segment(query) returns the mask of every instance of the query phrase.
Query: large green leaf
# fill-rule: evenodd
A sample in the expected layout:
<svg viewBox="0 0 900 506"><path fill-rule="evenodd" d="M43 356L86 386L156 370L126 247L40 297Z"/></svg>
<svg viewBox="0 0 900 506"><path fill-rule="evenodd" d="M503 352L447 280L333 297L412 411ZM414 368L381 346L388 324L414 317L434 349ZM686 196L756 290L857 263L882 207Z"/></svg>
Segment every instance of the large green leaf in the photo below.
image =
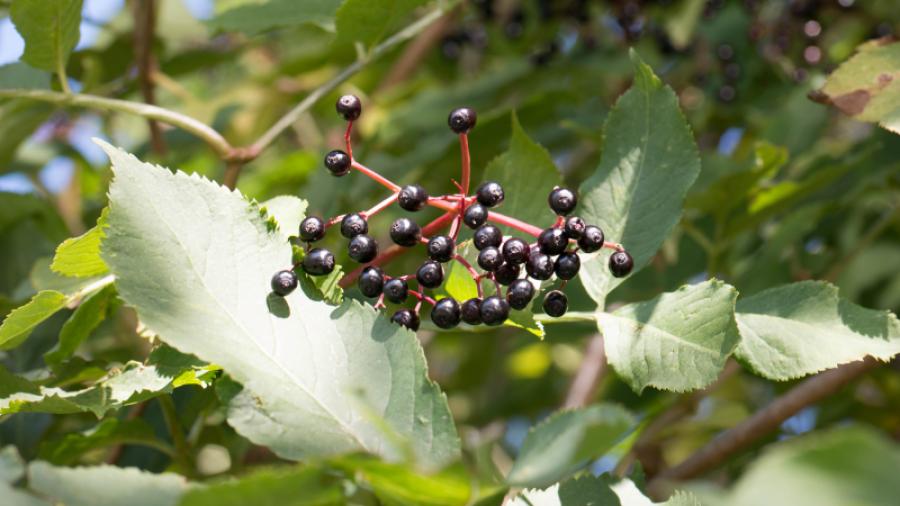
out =
<svg viewBox="0 0 900 506"><path fill-rule="evenodd" d="M154 474L134 468L123 468L111 466L78 467L74 468L56 467L42 461L35 461L28 466L29 488L56 504L67 506L118 506L124 504L131 506L176 506L180 498L191 487L183 477L172 473Z"/></svg>
<svg viewBox="0 0 900 506"><path fill-rule="evenodd" d="M240 31L252 36L272 29L297 26L304 24L314 24L326 27L333 26L334 16L342 0L305 0L301 3L294 0L267 0L269 1L251 3L243 5L224 11L208 22L208 26L215 31Z"/></svg>
<svg viewBox="0 0 900 506"><path fill-rule="evenodd" d="M377 1L365 0L345 0L337 11L336 16L336 27L339 38L344 41L357 42L370 46L387 36L395 26L399 24L417 7L425 4L428 0L381 0Z"/></svg>
<svg viewBox="0 0 900 506"><path fill-rule="evenodd" d="M581 188L582 216L588 222L600 226L608 240L623 244L632 256L637 270L648 263L681 216L683 199L700 171L700 159L690 128L678 107L678 97L669 87L664 85L646 64L632 51L635 73L634 86L620 97L605 123L601 162L595 174L584 183ZM584 257L581 271L585 288L594 300L602 305L608 292L623 281L610 275L607 266L609 249Z"/></svg>
<svg viewBox="0 0 900 506"><path fill-rule="evenodd" d="M120 296L137 310L140 319L170 345L221 366L245 387L229 403L229 423L255 443L266 445L287 459L365 450L395 460L412 452L422 463L439 464L456 457L459 443L444 395L427 377L424 357L414 333L390 323L371 308L349 300L337 308L310 298L301 288L283 299L270 294L269 281L274 272L291 265L291 246L269 226L258 208L238 194L200 177L172 172L140 161L125 152L103 144L113 163L114 179L110 189L110 225L103 246L104 258L116 277Z"/></svg>
<svg viewBox="0 0 900 506"><path fill-rule="evenodd" d="M5 89L50 89L50 74L34 68L23 62L18 62L0 66L0 90Z"/></svg>
<svg viewBox="0 0 900 506"><path fill-rule="evenodd" d="M107 223L108 208L104 208L95 226L80 236L67 239L58 246L51 267L53 271L66 276L77 277L89 277L108 273L108 268L100 255L100 245L104 235L104 229Z"/></svg>
<svg viewBox="0 0 900 506"><path fill-rule="evenodd" d="M211 483L206 487L192 489L183 496L179 504L183 506L244 506L250 504L280 506L318 506L344 504L344 499L341 484L337 476L320 468L312 467L298 467L287 469L262 469L236 479L229 479Z"/></svg>
<svg viewBox="0 0 900 506"><path fill-rule="evenodd" d="M298 236L299 228L300 224L305 217L306 210L308 205L306 201L293 196L278 196L261 203L261 207L265 210L270 217L274 218L278 226L278 230L285 239Z"/></svg>
<svg viewBox="0 0 900 506"><path fill-rule="evenodd" d="M16 347L29 336L32 330L48 318L64 307L68 298L62 293L51 290L46 290L37 293L29 302L9 313L0 326L0 349L7 349Z"/></svg>
<svg viewBox="0 0 900 506"><path fill-rule="evenodd" d="M633 429L634 419L627 411L618 406L601 404L579 409L562 411L552 415L532 429L526 437L516 460L507 477L507 481L512 485L522 487L541 487L549 485L566 477L593 458L600 457Z"/></svg>
<svg viewBox="0 0 900 506"><path fill-rule="evenodd" d="M16 0L11 7L10 16L17 30L25 41L25 49L21 59L35 68L54 72L64 68L70 54L77 44L80 36L79 27L81 19L82 0Z"/></svg>
<svg viewBox="0 0 900 506"><path fill-rule="evenodd" d="M786 380L800 377L870 356L886 362L900 352L900 324L895 314L863 308L839 297L837 287L824 282L804 281L766 290L738 302L736 318L742 340L736 351L737 356L749 363L759 374L774 380Z"/></svg>
<svg viewBox="0 0 900 506"><path fill-rule="evenodd" d="M622 379L638 392L647 386L680 392L704 387L716 379L726 360L738 343L739 337L734 318L734 310L737 293L733 287L717 280L711 280L695 285L685 286L674 292L664 293L649 301L627 305L612 313L597 313L598 325L604 336L608 360Z"/></svg>

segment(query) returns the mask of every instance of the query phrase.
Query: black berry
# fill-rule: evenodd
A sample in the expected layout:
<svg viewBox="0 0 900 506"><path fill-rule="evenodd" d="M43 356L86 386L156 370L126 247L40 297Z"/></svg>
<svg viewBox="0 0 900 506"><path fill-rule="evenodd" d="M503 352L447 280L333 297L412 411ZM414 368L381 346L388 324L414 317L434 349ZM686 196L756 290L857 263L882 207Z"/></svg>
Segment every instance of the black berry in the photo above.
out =
<svg viewBox="0 0 900 506"><path fill-rule="evenodd" d="M447 329L455 327L459 324L461 317L461 310L460 306L456 300L452 298L443 298L436 303L431 313L431 318L434 324L440 328Z"/></svg>
<svg viewBox="0 0 900 506"><path fill-rule="evenodd" d="M493 272L499 269L503 263L503 258L498 248L490 246L481 250L477 258L477 262L480 267L486 271Z"/></svg>
<svg viewBox="0 0 900 506"><path fill-rule="evenodd" d="M421 231L419 226L414 222L407 218L399 218L392 223L389 232L391 239L398 245L406 247L412 247L419 243L421 236Z"/></svg>
<svg viewBox="0 0 900 506"><path fill-rule="evenodd" d="M384 285L384 273L379 267L373 266L368 266L361 273L358 283L359 288L362 294L367 297L372 298L379 296L382 292Z"/></svg>
<svg viewBox="0 0 900 506"><path fill-rule="evenodd" d="M547 228L539 236L537 241L541 252L548 255L558 255L564 253L568 245L568 239L562 229L554 228Z"/></svg>
<svg viewBox="0 0 900 506"><path fill-rule="evenodd" d="M350 121L358 119L361 113L361 103L359 98L354 95L344 95L339 98L336 103L336 110L345 120Z"/></svg>
<svg viewBox="0 0 900 506"><path fill-rule="evenodd" d="M490 326L494 326L502 324L508 318L510 310L510 304L504 299L496 295L487 298L483 301L480 308L481 317L483 323Z"/></svg>
<svg viewBox="0 0 900 506"><path fill-rule="evenodd" d="M502 240L502 233L499 228L489 224L486 224L477 229L474 235L473 243L477 250L481 250L487 247L500 247Z"/></svg>
<svg viewBox="0 0 900 506"><path fill-rule="evenodd" d="M421 210L425 205L428 198L428 194L422 186L416 184L404 186L398 194L398 204L402 209L413 212Z"/></svg>
<svg viewBox="0 0 900 506"><path fill-rule="evenodd" d="M383 286L383 294L388 301L396 303L402 303L408 298L408 285L405 279L393 278L385 282Z"/></svg>
<svg viewBox="0 0 900 506"><path fill-rule="evenodd" d="M428 288L437 288L443 281L444 276L442 267L440 263L432 260L427 260L418 269L416 273L416 279L421 286Z"/></svg>
<svg viewBox="0 0 900 506"><path fill-rule="evenodd" d="M310 216L302 220L299 229L299 235L300 239L306 242L314 242L323 238L325 234L326 230L324 221L320 218L315 216Z"/></svg>
<svg viewBox="0 0 900 506"><path fill-rule="evenodd" d="M577 196L573 191L566 188L556 188L548 195L548 202L552 210L558 215L565 216L571 213L575 208L577 204Z"/></svg>
<svg viewBox="0 0 900 506"><path fill-rule="evenodd" d="M507 293L507 300L513 309L521 310L526 308L531 301L534 295L534 286L526 279L519 279L514 281L509 286Z"/></svg>
<svg viewBox="0 0 900 506"><path fill-rule="evenodd" d="M453 239L448 236L442 235L431 237L427 245L427 252L430 259L440 262L448 262L454 257L455 243Z"/></svg>
<svg viewBox="0 0 900 506"><path fill-rule="evenodd" d="M341 222L340 231L343 236L347 238L352 238L358 235L365 234L368 232L368 224L365 218L358 213L351 213L353 214L348 214L343 217Z"/></svg>
<svg viewBox="0 0 900 506"><path fill-rule="evenodd" d="M348 247L348 253L351 258L352 259L360 263L367 263L371 261L376 257L378 248L376 240L370 236L365 234L354 236L351 240Z"/></svg>
<svg viewBox="0 0 900 506"><path fill-rule="evenodd" d="M503 256L506 261L513 264L519 264L524 263L527 259L530 251L530 247L524 240L517 238L510 238L503 243L502 250Z"/></svg>
<svg viewBox="0 0 900 506"><path fill-rule="evenodd" d="M298 287L298 279L295 273L291 270L284 270L276 273L271 280L271 286L272 290L275 294L283 297L289 294Z"/></svg>
<svg viewBox="0 0 900 506"><path fill-rule="evenodd" d="M413 331L418 331L420 324L420 318L416 313L409 309L404 308L395 312L391 318L391 322L407 328Z"/></svg>
<svg viewBox="0 0 900 506"><path fill-rule="evenodd" d="M498 205L504 201L504 191L501 185L496 182L489 181L481 184L476 191L476 200L482 205L489 208Z"/></svg>
<svg viewBox="0 0 900 506"><path fill-rule="evenodd" d="M477 117L476 112L470 108L465 107L453 110L448 117L448 124L453 132L460 134L468 132L476 125Z"/></svg>
<svg viewBox="0 0 900 506"><path fill-rule="evenodd" d="M617 251L610 256L609 263L609 268L614 277L623 277L628 275L633 269L633 260L630 254L623 250L624 251Z"/></svg>
<svg viewBox="0 0 900 506"><path fill-rule="evenodd" d="M495 271L494 276L497 282L503 285L508 285L518 278L520 273L520 266L506 262L505 262Z"/></svg>
<svg viewBox="0 0 900 506"><path fill-rule="evenodd" d="M305 272L311 275L317 276L326 275L334 271L335 263L334 255L329 250L322 248L314 248L307 253L302 262L302 266Z"/></svg>
<svg viewBox="0 0 900 506"><path fill-rule="evenodd" d="M549 316L556 317L563 316L567 310L567 298L565 294L558 290L554 290L547 293L543 302L543 309Z"/></svg>
<svg viewBox="0 0 900 506"><path fill-rule="evenodd" d="M602 230L598 227L589 224L585 229L583 235L578 241L579 248L586 253L590 253L598 250L603 247L604 241L605 239Z"/></svg>
<svg viewBox="0 0 900 506"><path fill-rule="evenodd" d="M564 231L567 237L571 239L578 240L584 235L586 224L582 218L575 216L573 216L566 219L564 226Z"/></svg>
<svg viewBox="0 0 900 506"><path fill-rule="evenodd" d="M529 276L537 280L545 280L550 279L554 272L554 263L551 257L542 253L533 252L526 263L526 270Z"/></svg>
<svg viewBox="0 0 900 506"><path fill-rule="evenodd" d="M326 167L332 174L332 175L340 177L346 175L351 170L351 159L349 155L343 151L339 150L334 150L326 154L324 161Z"/></svg>
<svg viewBox="0 0 900 506"><path fill-rule="evenodd" d="M471 298L463 303L461 306L461 319L466 323L472 325L477 325L482 323L481 310L482 300L478 298Z"/></svg>
<svg viewBox="0 0 900 506"><path fill-rule="evenodd" d="M573 278L578 274L580 267L580 257L575 253L563 253L556 258L555 265L555 272L557 277L564 280L569 280Z"/></svg>
<svg viewBox="0 0 900 506"><path fill-rule="evenodd" d="M488 210L480 204L476 203L467 207L464 213L463 222L469 227L473 229L480 227L486 223L488 216Z"/></svg>

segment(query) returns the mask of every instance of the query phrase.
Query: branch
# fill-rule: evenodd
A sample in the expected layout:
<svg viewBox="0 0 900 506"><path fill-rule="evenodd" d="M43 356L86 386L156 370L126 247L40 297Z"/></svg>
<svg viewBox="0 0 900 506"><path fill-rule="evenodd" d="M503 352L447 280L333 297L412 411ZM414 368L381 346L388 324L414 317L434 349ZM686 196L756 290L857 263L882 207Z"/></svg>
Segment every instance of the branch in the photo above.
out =
<svg viewBox="0 0 900 506"><path fill-rule="evenodd" d="M568 391L563 408L574 408L586 406L593 398L599 384L605 374L607 366L603 336L598 331L591 339L588 344L585 355Z"/></svg>
<svg viewBox="0 0 900 506"><path fill-rule="evenodd" d="M134 41L133 45L137 69L138 81L144 102L151 105L155 105L155 91L152 76L156 69L156 61L154 57L152 44L156 25L156 0L142 0L134 4ZM153 119L148 119L152 148L158 154L163 155L166 151L166 146L159 123Z"/></svg>

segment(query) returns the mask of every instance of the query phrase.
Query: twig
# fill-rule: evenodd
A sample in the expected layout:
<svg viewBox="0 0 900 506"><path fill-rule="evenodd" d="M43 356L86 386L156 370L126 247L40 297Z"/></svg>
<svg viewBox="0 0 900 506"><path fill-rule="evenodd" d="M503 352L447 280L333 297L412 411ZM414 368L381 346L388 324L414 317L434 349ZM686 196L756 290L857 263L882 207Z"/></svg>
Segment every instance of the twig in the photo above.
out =
<svg viewBox="0 0 900 506"><path fill-rule="evenodd" d="M593 398L599 384L605 374L607 367L603 336L598 331L589 342L584 357L572 382L563 405L564 408L573 408L586 406Z"/></svg>
<svg viewBox="0 0 900 506"><path fill-rule="evenodd" d="M156 24L156 0L141 0L134 4L134 40L133 44L139 85L144 102L151 105L155 105L155 91L152 77L157 65L153 53L153 40ZM151 146L157 154L162 155L166 154L166 144L159 123L153 119L147 119L150 132Z"/></svg>
<svg viewBox="0 0 900 506"><path fill-rule="evenodd" d="M448 12L418 35L406 48L378 87L377 93L381 93L406 80L419 66L421 62L441 39L451 25L453 18L452 13Z"/></svg>

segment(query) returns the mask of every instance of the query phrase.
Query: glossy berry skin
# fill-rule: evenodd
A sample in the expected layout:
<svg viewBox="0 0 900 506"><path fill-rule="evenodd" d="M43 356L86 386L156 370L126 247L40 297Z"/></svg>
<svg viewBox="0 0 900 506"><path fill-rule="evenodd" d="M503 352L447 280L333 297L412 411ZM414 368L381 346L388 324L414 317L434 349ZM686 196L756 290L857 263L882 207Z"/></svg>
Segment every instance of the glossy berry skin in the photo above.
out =
<svg viewBox="0 0 900 506"><path fill-rule="evenodd" d="M314 242L322 239L325 235L326 230L324 221L320 218L315 216L310 216L302 220L299 229L299 236L302 241L309 242Z"/></svg>
<svg viewBox="0 0 900 506"><path fill-rule="evenodd" d="M577 216L573 216L566 219L563 230L568 238L576 240L580 239L583 235L587 226L583 219Z"/></svg>
<svg viewBox="0 0 900 506"><path fill-rule="evenodd" d="M554 228L545 229L539 236L537 240L540 251L545 254L553 256L564 253L568 245L568 239L562 229Z"/></svg>
<svg viewBox="0 0 900 506"><path fill-rule="evenodd" d="M428 195L426 191L422 186L416 184L404 186L398 194L398 204L402 209L413 212L421 210L425 205L428 199Z"/></svg>
<svg viewBox="0 0 900 506"><path fill-rule="evenodd" d="M554 263L551 257L542 253L532 253L525 265L526 265L526 270L529 276L537 280L545 280L550 279L554 272Z"/></svg>
<svg viewBox="0 0 900 506"><path fill-rule="evenodd" d="M476 229L487 223L488 214L488 210L480 204L476 203L467 207L464 213L463 221L469 228Z"/></svg>
<svg viewBox="0 0 900 506"><path fill-rule="evenodd" d="M614 277L625 277L633 270L633 260L630 254L625 251L617 251L611 255L609 261L609 268Z"/></svg>
<svg viewBox="0 0 900 506"><path fill-rule="evenodd" d="M455 252L455 243L453 239L448 236L442 235L431 237L427 245L427 252L430 259L440 262L448 262L453 259Z"/></svg>
<svg viewBox="0 0 900 506"><path fill-rule="evenodd" d="M444 276L443 269L440 263L432 260L427 260L417 269L416 278L420 285L427 288L436 288L440 286L443 281Z"/></svg>
<svg viewBox="0 0 900 506"><path fill-rule="evenodd" d="M354 236L350 241L348 247L348 253L351 258L352 259L360 263L367 263L373 260L377 254L378 248L376 240L370 236L365 234Z"/></svg>
<svg viewBox="0 0 900 506"><path fill-rule="evenodd" d="M531 282L526 279L517 279L509 287L507 291L507 301L512 308L518 310L523 310L529 305L534 295L535 290Z"/></svg>
<svg viewBox="0 0 900 506"><path fill-rule="evenodd" d="M479 250L489 247L500 247L502 240L502 233L499 228L489 224L488 225L484 225L477 229L474 235L473 242L474 246Z"/></svg>
<svg viewBox="0 0 900 506"><path fill-rule="evenodd" d="M418 331L420 324L420 318L416 313L409 309L404 308L395 312L391 318L391 322L407 328L413 331Z"/></svg>
<svg viewBox="0 0 900 506"><path fill-rule="evenodd" d="M404 279L394 278L385 282L383 286L383 294L388 301L395 303L402 303L408 298L408 284Z"/></svg>
<svg viewBox="0 0 900 506"><path fill-rule="evenodd" d="M312 248L303 259L302 266L305 272L314 276L320 276L329 274L335 269L335 261L334 256L329 250L322 248Z"/></svg>
<svg viewBox="0 0 900 506"><path fill-rule="evenodd" d="M568 280L573 279L578 273L580 269L580 259L576 253L563 253L557 257L554 268L556 275L559 279Z"/></svg>
<svg viewBox="0 0 900 506"><path fill-rule="evenodd" d="M584 233L578 241L579 248L586 253L594 252L602 248L605 240L604 234L600 228L589 224L585 229Z"/></svg>
<svg viewBox="0 0 900 506"><path fill-rule="evenodd" d="M529 245L523 240L519 238L510 238L503 243L502 250L504 259L509 263L518 265L524 263L528 258L530 251Z"/></svg>
<svg viewBox="0 0 900 506"><path fill-rule="evenodd" d="M354 95L348 95L340 96L336 103L336 110L338 114L348 121L353 121L359 118L361 114L361 102L359 98Z"/></svg>
<svg viewBox="0 0 900 506"><path fill-rule="evenodd" d="M472 298L465 301L461 306L461 319L466 323L472 325L477 325L482 323L481 312L481 308L482 300L478 298Z"/></svg>
<svg viewBox="0 0 900 506"><path fill-rule="evenodd" d="M577 195L572 190L565 188L557 188L552 190L548 197L548 203L551 209L558 215L565 216L571 213L577 207Z"/></svg>
<svg viewBox="0 0 900 506"><path fill-rule="evenodd" d="M369 266L364 269L360 275L358 282L359 289L363 295L369 298L373 298L381 295L384 285L384 273L379 267L373 266Z"/></svg>
<svg viewBox="0 0 900 506"><path fill-rule="evenodd" d="M510 305L506 300L498 296L492 296L487 298L482 302L480 310L483 323L490 326L496 326L501 324L508 318L510 310Z"/></svg>
<svg viewBox="0 0 900 506"><path fill-rule="evenodd" d="M494 272L500 268L504 261L499 249L493 246L489 246L481 250L477 258L477 262L480 267L486 271L490 272Z"/></svg>
<svg viewBox="0 0 900 506"><path fill-rule="evenodd" d="M558 290L554 290L547 293L543 302L543 308L546 314L553 317L561 317L566 313L568 306L567 296L562 292Z"/></svg>
<svg viewBox="0 0 900 506"><path fill-rule="evenodd" d="M459 304L454 298L444 298L437 301L431 313L431 318L433 323L440 328L445 329L449 329L455 327L460 323L461 317L461 309Z"/></svg>
<svg viewBox="0 0 900 506"><path fill-rule="evenodd" d="M298 279L295 273L291 270L284 270L276 273L271 280L271 287L273 292L277 295L283 297L289 294L298 287Z"/></svg>
<svg viewBox="0 0 900 506"><path fill-rule="evenodd" d="M414 222L407 218L399 218L392 223L389 232L391 239L398 245L406 247L412 247L419 243L421 236L421 228Z"/></svg>
<svg viewBox="0 0 900 506"><path fill-rule="evenodd" d="M326 154L324 161L327 170L333 175L339 177L343 176L349 173L351 169L351 159L349 155L343 151L339 150L334 150Z"/></svg>
<svg viewBox="0 0 900 506"><path fill-rule="evenodd" d="M448 125L454 133L461 134L466 133L476 126L477 118L476 112L470 108L465 107L452 110L448 117Z"/></svg>
<svg viewBox="0 0 900 506"><path fill-rule="evenodd" d="M351 213L353 214L348 214L342 218L340 229L341 235L347 238L351 238L368 232L368 224L366 219L358 213Z"/></svg>
<svg viewBox="0 0 900 506"><path fill-rule="evenodd" d="M520 266L506 262L505 261L494 273L496 281L503 285L508 285L518 278L520 273Z"/></svg>
<svg viewBox="0 0 900 506"><path fill-rule="evenodd" d="M482 205L488 208L494 207L503 202L505 196L503 188L498 182L489 181L481 184L476 191L476 200Z"/></svg>

